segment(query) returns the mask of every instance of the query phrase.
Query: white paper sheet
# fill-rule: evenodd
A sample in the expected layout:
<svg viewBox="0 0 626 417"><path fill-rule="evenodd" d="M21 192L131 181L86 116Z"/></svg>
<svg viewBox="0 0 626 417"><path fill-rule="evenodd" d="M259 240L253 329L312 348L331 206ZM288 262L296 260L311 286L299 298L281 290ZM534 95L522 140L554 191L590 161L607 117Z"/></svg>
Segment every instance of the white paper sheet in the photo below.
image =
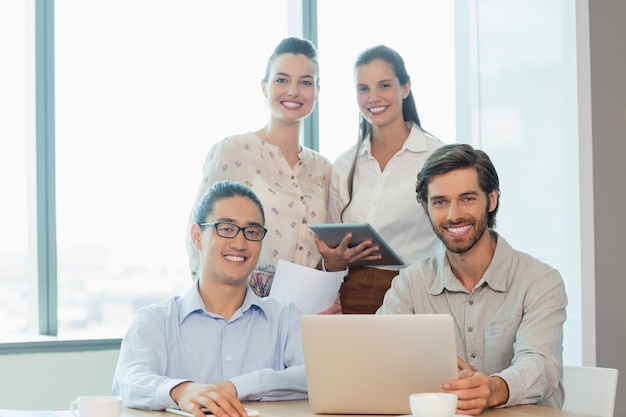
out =
<svg viewBox="0 0 626 417"><path fill-rule="evenodd" d="M327 272L307 267L279 259L269 296L273 298L293 302L304 314L316 314L332 306L337 296L337 294L344 277L345 271L331 272Z"/></svg>

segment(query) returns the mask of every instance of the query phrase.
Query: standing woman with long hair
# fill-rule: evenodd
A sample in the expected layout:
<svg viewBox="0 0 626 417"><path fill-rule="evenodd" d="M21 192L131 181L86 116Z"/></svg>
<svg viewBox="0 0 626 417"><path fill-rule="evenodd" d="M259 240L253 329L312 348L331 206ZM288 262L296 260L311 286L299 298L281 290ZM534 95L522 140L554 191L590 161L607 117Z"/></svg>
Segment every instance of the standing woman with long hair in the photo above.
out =
<svg viewBox="0 0 626 417"><path fill-rule="evenodd" d="M364 51L357 58L354 69L357 102L360 112L359 138L357 144L337 157L333 167L329 194L328 221L334 223L370 223L407 265L435 254L438 244L427 217L415 197L416 176L428 156L443 143L422 130L411 88L411 82L402 58L395 50L380 44ZM343 313L374 313L382 303L384 295L400 267L366 267L349 266L353 262L379 259L375 247L370 247L367 241L353 247L347 246L351 236L347 235L337 248L331 248L316 238L317 247L323 257L326 271L336 271L349 268L340 290L340 300Z"/></svg>
<svg viewBox="0 0 626 417"><path fill-rule="evenodd" d="M266 124L260 129L228 137L215 144L208 153L203 168L203 177L193 207L211 185L218 181L229 180L242 183L250 188L257 194L265 209L267 233L257 265L250 277L249 284L258 296L264 297L269 294L277 263L281 259L314 268L320 264L321 256L317 250L312 232L308 227L308 223L325 223L327 216L327 203L331 166L330 161L317 152L300 145L300 135L303 122L312 112L318 97L319 87L317 52L313 44L308 40L291 37L282 40L269 58L261 86L269 111L269 118ZM200 274L199 253L191 243L187 232L187 243L192 279L196 279ZM238 263L238 253L225 253L229 262ZM227 218L218 221L228 223Z"/></svg>

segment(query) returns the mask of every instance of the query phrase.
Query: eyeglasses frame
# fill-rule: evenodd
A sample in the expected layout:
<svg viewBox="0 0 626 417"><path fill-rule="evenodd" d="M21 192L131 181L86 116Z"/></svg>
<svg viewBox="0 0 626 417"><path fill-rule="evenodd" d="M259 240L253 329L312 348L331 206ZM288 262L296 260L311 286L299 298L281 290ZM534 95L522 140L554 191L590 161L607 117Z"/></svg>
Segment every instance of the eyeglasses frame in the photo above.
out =
<svg viewBox="0 0 626 417"><path fill-rule="evenodd" d="M242 227L230 222L215 222L213 223L199 223L199 226L203 227L210 226L214 228L218 236L224 238L228 239L232 239L236 238L239 233L243 231L243 235L246 240L254 242L259 242L263 240L266 235L268 230L264 227L259 225L253 225ZM261 228L264 232L261 239L257 240L251 239L247 236L245 232L249 228ZM219 230L219 226L223 224L230 225L237 228L237 232L232 236L224 236L220 234Z"/></svg>

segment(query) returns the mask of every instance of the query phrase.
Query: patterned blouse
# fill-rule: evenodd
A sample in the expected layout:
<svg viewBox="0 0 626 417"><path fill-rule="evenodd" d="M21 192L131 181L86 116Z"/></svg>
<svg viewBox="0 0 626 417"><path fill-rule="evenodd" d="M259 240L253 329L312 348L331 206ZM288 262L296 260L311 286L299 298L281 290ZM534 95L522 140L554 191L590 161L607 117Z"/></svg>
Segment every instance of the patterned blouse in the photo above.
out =
<svg viewBox="0 0 626 417"><path fill-rule="evenodd" d="M308 227L308 223L325 223L327 216L327 205L331 166L330 161L317 152L302 146L299 156L300 160L292 169L278 147L265 142L252 132L246 133L227 137L213 146L208 153L203 168L203 178L194 205L213 183L224 180L230 180L242 183L252 189L257 195L263 205L268 232L263 242L259 261L250 278L250 285L257 295L263 297L269 294L277 263L281 259L316 269L322 258L316 248L313 233ZM200 265L199 251L191 244L189 233L187 233L187 247L190 259L190 266L193 280L199 275Z"/></svg>

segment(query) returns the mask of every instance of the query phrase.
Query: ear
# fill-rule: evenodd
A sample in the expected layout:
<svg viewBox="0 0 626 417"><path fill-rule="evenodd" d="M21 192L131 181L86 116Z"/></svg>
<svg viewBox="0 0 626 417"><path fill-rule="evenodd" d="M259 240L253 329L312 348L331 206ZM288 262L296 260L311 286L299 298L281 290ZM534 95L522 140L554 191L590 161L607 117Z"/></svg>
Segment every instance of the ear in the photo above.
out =
<svg viewBox="0 0 626 417"><path fill-rule="evenodd" d="M267 86L265 81L263 80L261 80L261 84L262 92L263 96L266 98L268 97Z"/></svg>
<svg viewBox="0 0 626 417"><path fill-rule="evenodd" d="M411 88L411 82L409 81L404 85L402 87L402 95L405 100L408 96L410 92Z"/></svg>
<svg viewBox="0 0 626 417"><path fill-rule="evenodd" d="M488 195L489 199L489 212L493 212L496 208L498 203L499 196L499 192L496 190L494 190Z"/></svg>
<svg viewBox="0 0 626 417"><path fill-rule="evenodd" d="M201 230L200 226L196 223L193 223L191 227L190 233L191 237L191 240L193 244L196 249L201 250Z"/></svg>

